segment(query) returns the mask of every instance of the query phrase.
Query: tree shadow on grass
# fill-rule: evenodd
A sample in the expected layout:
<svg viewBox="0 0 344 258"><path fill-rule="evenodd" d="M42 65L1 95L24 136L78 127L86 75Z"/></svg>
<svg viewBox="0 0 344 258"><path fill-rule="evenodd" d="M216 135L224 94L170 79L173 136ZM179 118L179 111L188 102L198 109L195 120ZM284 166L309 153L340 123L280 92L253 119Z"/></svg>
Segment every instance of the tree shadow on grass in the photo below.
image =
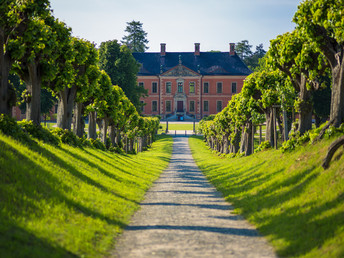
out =
<svg viewBox="0 0 344 258"><path fill-rule="evenodd" d="M97 160L99 160L99 162L108 164L109 166L117 168L120 171L129 175L142 179L146 181L147 179L143 177L141 177L130 171L135 171L131 169L129 169L132 164L134 163L139 164L139 163L134 161L131 157L128 162L128 159L124 159L119 157L122 156L122 154L116 154L118 155L111 157L114 159L114 163L110 163L97 155L92 153L88 150L84 149L83 151L91 156L92 156ZM156 173L150 173L146 170L142 169L141 172L151 176L156 176ZM117 163L122 164L124 168L127 168L125 170L114 164L116 164ZM125 161L120 161L118 160L122 159ZM150 164L150 166L154 166L154 164ZM93 163L96 167L97 165ZM132 183L135 183L133 180ZM156 167L160 168L159 166ZM89 160L88 163L90 162Z"/></svg>
<svg viewBox="0 0 344 258"><path fill-rule="evenodd" d="M36 205L34 200L49 199L56 201L56 203L61 203L68 204L69 207L83 213L87 216L93 217L108 221L110 224L119 225L120 222L109 218L104 215L70 199L64 195L61 191L66 192L73 191L70 187L65 185L62 181L53 175L39 164L30 160L27 156L23 155L11 146L1 141L0 142L0 147L16 154L14 155L8 155L5 160L8 163L15 164L15 170L11 171L2 171L2 175L3 177L5 172L7 175L5 180L0 181L2 185L0 188L0 200L2 200L1 204L8 205L9 210L13 211L14 216L28 216L31 214L39 215L43 211ZM39 154L49 158L49 154L54 156L54 161L59 162L56 164L65 164L50 152L43 149ZM90 180L85 176L81 176L81 180L85 183L97 187L101 184L98 183L94 184L94 180ZM98 188L117 197L117 194L110 192L104 187L102 186ZM84 174L77 171L77 174L73 174L74 170L72 174L77 177ZM68 166L64 166L62 167L67 170L71 168ZM20 162L16 162L19 158ZM118 196L120 198L124 197Z"/></svg>
<svg viewBox="0 0 344 258"><path fill-rule="evenodd" d="M38 218L44 214L47 205L51 206L66 205L70 210L84 214L84 216L98 219L110 224L123 228L126 226L124 223L101 213L65 196L62 192L67 192L73 190L44 168L38 161L34 161L29 158L30 153L25 154L6 143L0 140L0 147L4 156L2 157L0 165L0 221L0 238L4 236L11 247L5 251L10 253L21 246L29 246L33 250L37 250L37 254L33 257L45 257L40 253L47 250L59 252L68 257L69 253L62 248L57 247L59 243L56 243L56 247L51 246L39 238L19 227L16 223L17 220L32 218ZM40 155L45 156L56 162L60 161L57 157L50 155L48 151L36 149ZM80 177L88 184L95 183L86 178ZM16 231L11 235L12 230ZM1 226L1 224L9 226ZM10 257L15 257L11 254ZM81 176L77 174L74 176Z"/></svg>
<svg viewBox="0 0 344 258"><path fill-rule="evenodd" d="M259 216L255 216L255 222L261 224L257 229L264 235L271 235L275 239L283 239L288 245L277 252L283 257L290 256L294 256L298 257L306 254L315 248L319 248L329 239L334 237L335 231L344 226L344 219L343 212L338 212L320 219L317 219L322 213L335 208L343 203L343 194L336 199L320 205L316 202L309 202L300 207L297 205L289 206L283 206L283 204L292 200L300 197L312 182L316 180L321 173L313 171L317 168L313 166L282 181L271 184L270 186L253 194L248 194L235 198L230 198L234 206L241 209L244 216L251 216L261 210L277 210L277 212ZM255 184L248 187L253 190ZM266 178L261 181L266 183ZM281 189L287 189L282 192ZM257 186L261 183L257 182Z"/></svg>
<svg viewBox="0 0 344 258"><path fill-rule="evenodd" d="M8 218L0 214L0 226L1 230L0 239L0 257L65 257L78 257L78 256L61 247L56 245L54 246L50 243L43 239L38 237L24 229L20 227L14 223L10 222ZM7 222L4 226L1 222Z"/></svg>
<svg viewBox="0 0 344 258"><path fill-rule="evenodd" d="M300 212L300 207L295 206L285 210L284 212L270 218L268 222L259 229L266 234L272 234L277 239L283 239L289 244L282 249L278 250L278 254L284 257L290 256L299 257L304 255L315 249L321 248L329 239L333 238L338 231L339 228L343 228L344 224L344 218L342 210L327 216L319 216L321 215L329 210L334 209L343 203L343 197L338 197L338 198L320 205L315 202L308 203L309 207L311 207L308 212ZM280 230L275 230L277 226ZM286 221L289 223L282 223Z"/></svg>
<svg viewBox="0 0 344 258"><path fill-rule="evenodd" d="M63 149L64 152L68 154L72 157L78 160L80 160L87 164L91 167L97 170L104 175L109 178L128 185L136 185L137 187L141 187L137 182L117 175L115 173L111 173L102 168L101 166L92 162L91 160L87 159L76 153L74 153L66 149ZM128 174L132 176L137 178L144 179L144 178L138 176L132 173L130 173L117 166L111 163L110 167L123 173Z"/></svg>

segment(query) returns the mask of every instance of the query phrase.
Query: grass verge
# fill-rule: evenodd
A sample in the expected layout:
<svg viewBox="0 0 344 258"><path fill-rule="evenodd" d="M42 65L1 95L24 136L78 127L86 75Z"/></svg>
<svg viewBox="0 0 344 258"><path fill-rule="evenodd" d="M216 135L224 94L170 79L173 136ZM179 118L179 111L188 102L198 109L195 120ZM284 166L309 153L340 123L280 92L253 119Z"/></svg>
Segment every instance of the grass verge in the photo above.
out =
<svg viewBox="0 0 344 258"><path fill-rule="evenodd" d="M193 156L197 164L211 182L235 208L235 212L241 214L258 228L257 229L272 243L278 255L285 257L344 257L344 150L342 149L336 154L330 168L324 172L320 164L326 153L328 147L333 140L324 140L315 145L306 145L293 152L282 154L281 151L272 150L260 152L247 157L229 159L220 157L210 151L200 137L191 137L189 141Z"/></svg>
<svg viewBox="0 0 344 258"><path fill-rule="evenodd" d="M139 207L139 203L148 189L167 166L172 152L172 138L167 136L158 136L157 140L148 151L134 155L121 155L88 148L76 148L63 144L59 147L52 146L41 142L36 143L29 147L23 145L17 141L0 133L0 257L71 257L75 256L92 257L103 257L114 247L114 239L126 225L131 216Z"/></svg>
<svg viewBox="0 0 344 258"><path fill-rule="evenodd" d="M193 130L193 124L191 123L187 124L183 123L169 123L168 125L169 131L182 130ZM162 126L162 129L159 129L159 133L165 132L166 130L166 122L162 122L161 121L160 126ZM195 125L195 130L197 130L198 126L198 121Z"/></svg>

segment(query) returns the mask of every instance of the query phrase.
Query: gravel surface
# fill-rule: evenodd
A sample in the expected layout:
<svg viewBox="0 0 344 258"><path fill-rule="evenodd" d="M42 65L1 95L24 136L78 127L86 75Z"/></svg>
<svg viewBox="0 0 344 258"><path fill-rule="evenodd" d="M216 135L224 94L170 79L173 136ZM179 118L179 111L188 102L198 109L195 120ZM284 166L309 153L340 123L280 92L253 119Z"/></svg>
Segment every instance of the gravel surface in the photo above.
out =
<svg viewBox="0 0 344 258"><path fill-rule="evenodd" d="M233 207L226 203L223 197L207 181L194 162L188 144L188 137L174 137L173 154L170 165L147 193L139 211L134 215L130 224L117 240L116 249L112 254L113 257L276 257L273 250L252 226L241 217L232 213Z"/></svg>

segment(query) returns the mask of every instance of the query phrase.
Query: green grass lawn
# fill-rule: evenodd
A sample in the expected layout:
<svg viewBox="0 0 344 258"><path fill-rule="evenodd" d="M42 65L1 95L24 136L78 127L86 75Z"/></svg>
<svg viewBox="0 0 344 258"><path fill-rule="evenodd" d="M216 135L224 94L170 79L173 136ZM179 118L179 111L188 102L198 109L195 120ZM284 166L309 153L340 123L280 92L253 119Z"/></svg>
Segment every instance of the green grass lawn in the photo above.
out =
<svg viewBox="0 0 344 258"><path fill-rule="evenodd" d="M182 130L193 130L193 124L189 124L179 123L181 124L175 123L169 123L168 126L169 131ZM162 129L159 129L159 133L167 131L166 130L166 122L161 122L160 124L162 127ZM195 128L197 131L198 125L198 123L195 123Z"/></svg>
<svg viewBox="0 0 344 258"><path fill-rule="evenodd" d="M306 145L291 153L283 154L279 151L271 150L257 153L249 157L237 158L222 158L211 152L205 145L202 139L198 137L192 137L189 142L192 152L197 164L207 177L224 196L230 202L234 205L236 213L241 214L257 227L260 232L271 242L278 254L283 257L344 257L344 151L342 147L335 156L330 168L325 171L320 165L330 144L334 139L322 141L315 145Z"/></svg>
<svg viewBox="0 0 344 258"><path fill-rule="evenodd" d="M168 136L159 136L157 140L148 151L134 155L121 155L89 148L76 148L62 144L60 148L41 143L28 147L0 133L0 257L101 257L108 255L109 251L114 248L114 240L127 224L131 216L139 207L139 203L143 198L146 191L168 165L172 150L172 138Z"/></svg>

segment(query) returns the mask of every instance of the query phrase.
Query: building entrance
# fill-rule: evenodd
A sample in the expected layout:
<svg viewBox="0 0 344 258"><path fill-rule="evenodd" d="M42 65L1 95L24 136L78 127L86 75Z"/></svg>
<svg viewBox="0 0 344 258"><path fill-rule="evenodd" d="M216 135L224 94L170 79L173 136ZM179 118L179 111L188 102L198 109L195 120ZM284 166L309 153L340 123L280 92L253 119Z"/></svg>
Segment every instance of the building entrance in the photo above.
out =
<svg viewBox="0 0 344 258"><path fill-rule="evenodd" d="M184 112L183 101L177 101L177 112Z"/></svg>

